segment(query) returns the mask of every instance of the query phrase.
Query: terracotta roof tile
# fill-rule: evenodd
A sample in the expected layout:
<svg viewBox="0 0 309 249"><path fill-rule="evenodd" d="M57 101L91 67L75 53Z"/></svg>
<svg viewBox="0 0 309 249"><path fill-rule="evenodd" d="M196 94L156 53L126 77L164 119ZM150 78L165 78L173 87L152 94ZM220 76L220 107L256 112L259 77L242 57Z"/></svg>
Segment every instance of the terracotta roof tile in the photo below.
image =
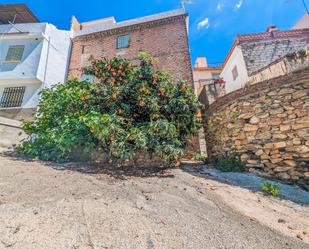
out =
<svg viewBox="0 0 309 249"><path fill-rule="evenodd" d="M309 28L304 29L286 30L276 30L269 32L265 32L249 34L239 35L237 36L229 53L225 60L223 67L225 66L231 55L235 47L238 46L241 48L243 54L247 69L249 75L257 71L284 56L289 53L293 53L294 52L302 49L309 45Z"/></svg>
<svg viewBox="0 0 309 249"><path fill-rule="evenodd" d="M269 32L265 32L249 34L238 35L236 39L237 39L238 44L245 42L255 41L272 40L288 38L290 38L309 37L309 28L305 29L285 30L276 30Z"/></svg>

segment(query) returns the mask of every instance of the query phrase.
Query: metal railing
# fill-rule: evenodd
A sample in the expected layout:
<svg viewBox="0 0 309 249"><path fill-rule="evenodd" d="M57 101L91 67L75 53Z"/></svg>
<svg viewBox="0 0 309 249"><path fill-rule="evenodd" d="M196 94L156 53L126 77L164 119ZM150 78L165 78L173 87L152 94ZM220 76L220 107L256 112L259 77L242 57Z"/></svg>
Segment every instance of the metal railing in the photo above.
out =
<svg viewBox="0 0 309 249"><path fill-rule="evenodd" d="M25 87L6 87L8 88L4 88L4 91L1 98L0 104L0 108L16 107L20 107L22 104L23 99L25 91Z"/></svg>
<svg viewBox="0 0 309 249"><path fill-rule="evenodd" d="M211 63L207 63L208 68L221 68L223 66L223 62L215 62Z"/></svg>

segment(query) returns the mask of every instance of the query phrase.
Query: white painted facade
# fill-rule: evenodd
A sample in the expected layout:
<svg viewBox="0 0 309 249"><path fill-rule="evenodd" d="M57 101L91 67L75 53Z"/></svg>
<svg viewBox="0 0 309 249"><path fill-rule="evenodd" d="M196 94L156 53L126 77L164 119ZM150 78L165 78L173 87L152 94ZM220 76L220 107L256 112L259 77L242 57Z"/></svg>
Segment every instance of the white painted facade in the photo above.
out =
<svg viewBox="0 0 309 249"><path fill-rule="evenodd" d="M5 88L10 87L25 87L25 92L22 103L21 108L33 108L37 107L39 100L39 94L40 90L46 87L50 87L55 84L65 82L71 47L71 31L58 30L55 26L47 23L25 23L12 25L8 24L0 25L0 102ZM24 46L22 57L19 63L9 63L5 61L10 47L15 45Z"/></svg>
<svg viewBox="0 0 309 249"><path fill-rule="evenodd" d="M220 75L220 77L224 79L225 83L225 88L226 94L239 89L245 86L249 79L248 74L247 68L245 62L243 54L240 46L236 46L233 50L232 53L224 66ZM234 79L233 74L233 69L236 68L238 76Z"/></svg>
<svg viewBox="0 0 309 249"><path fill-rule="evenodd" d="M305 13L305 14L295 25L292 29L302 29L309 28L309 14L307 13Z"/></svg>
<svg viewBox="0 0 309 249"><path fill-rule="evenodd" d="M204 98L199 100L206 105L213 103L216 99L215 95L216 96L222 96L224 91L224 86L222 85L215 85L215 80L219 79L220 77L221 69L220 65L216 66L209 67L206 57L198 57L195 63L195 67L193 68L193 72L194 88L195 94L199 97L203 91L204 89L207 96L207 102Z"/></svg>

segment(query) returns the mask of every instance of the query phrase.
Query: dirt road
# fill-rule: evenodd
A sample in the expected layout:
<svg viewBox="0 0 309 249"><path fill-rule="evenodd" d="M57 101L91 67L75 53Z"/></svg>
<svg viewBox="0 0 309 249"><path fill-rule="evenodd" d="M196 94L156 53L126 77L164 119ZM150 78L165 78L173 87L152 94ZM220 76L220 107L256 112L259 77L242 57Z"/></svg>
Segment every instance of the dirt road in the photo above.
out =
<svg viewBox="0 0 309 249"><path fill-rule="evenodd" d="M26 249L35 248L70 249L137 248L151 249L156 248L175 248L236 249L241 248L246 249L255 248L260 249L279 248L304 249L309 247L302 240L286 236L270 228L232 208L224 199L209 187L206 180L185 172L180 169L172 169L167 172L146 177L129 177L125 180L112 177L107 174L86 174L71 170L63 170L55 169L40 162L29 162L8 157L0 156L0 248Z"/></svg>

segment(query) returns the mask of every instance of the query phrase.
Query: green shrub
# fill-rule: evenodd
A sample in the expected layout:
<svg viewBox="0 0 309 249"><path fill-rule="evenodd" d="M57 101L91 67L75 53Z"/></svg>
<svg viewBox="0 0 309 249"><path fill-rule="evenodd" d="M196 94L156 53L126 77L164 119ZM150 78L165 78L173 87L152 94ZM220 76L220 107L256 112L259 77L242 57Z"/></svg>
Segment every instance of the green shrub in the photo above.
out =
<svg viewBox="0 0 309 249"><path fill-rule="evenodd" d="M154 60L145 52L140 59L140 66L133 66L129 60L119 58L99 60L91 59L91 66L84 71L95 76L95 82L80 81L72 79L64 83L42 91L37 116L33 122L24 122L23 127L25 132L32 138L24 142L17 151L31 157L60 162L70 161L89 156L96 151L107 153L112 160L133 160L137 152L144 151L158 156L168 162L175 162L183 153L187 136L196 132L198 127L194 115L201 106L189 85L183 81L174 83L169 75L161 71L155 71L153 65Z"/></svg>
<svg viewBox="0 0 309 249"><path fill-rule="evenodd" d="M266 195L270 195L271 196L276 197L280 196L280 185L277 183L271 184L273 183L266 182L262 182L261 184L261 188L262 192Z"/></svg>
<svg viewBox="0 0 309 249"><path fill-rule="evenodd" d="M197 161L205 161L205 159L206 159L204 155L202 155L199 151L197 154L196 152L193 156L193 159Z"/></svg>
<svg viewBox="0 0 309 249"><path fill-rule="evenodd" d="M245 171L245 163L241 161L240 157L238 155L234 154L225 154L227 155L222 155L218 156L215 162L215 168L216 168L224 172L241 172Z"/></svg>

